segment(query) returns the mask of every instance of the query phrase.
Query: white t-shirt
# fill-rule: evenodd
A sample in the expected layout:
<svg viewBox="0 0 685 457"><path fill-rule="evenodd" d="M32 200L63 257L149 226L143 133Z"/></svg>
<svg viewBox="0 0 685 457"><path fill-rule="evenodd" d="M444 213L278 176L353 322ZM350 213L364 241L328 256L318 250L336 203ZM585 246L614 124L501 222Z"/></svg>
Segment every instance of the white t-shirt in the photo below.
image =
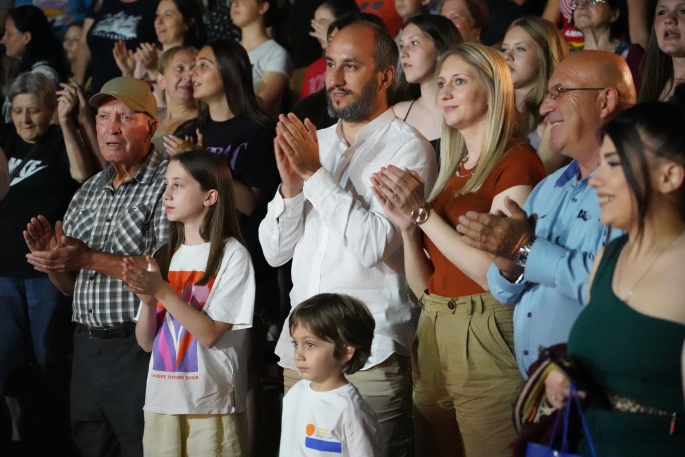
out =
<svg viewBox="0 0 685 457"><path fill-rule="evenodd" d="M293 67L291 59L287 51L274 40L269 40L248 53L249 59L252 66L253 88L256 95L259 88L263 75L268 72L274 72L283 74L289 80L293 72ZM280 99L275 107L274 112L268 114L274 117L278 114L280 107Z"/></svg>
<svg viewBox="0 0 685 457"><path fill-rule="evenodd" d="M193 246L183 245L174 255L169 268L168 282L175 291L192 306L216 321L233 324L232 330L226 332L213 348L207 349L192 336L160 303L157 307L157 318L160 325L153 347L146 392L145 411L163 414L224 414L244 412L247 387L247 329L252 326L255 287L253 267L247 249L234 238L225 240L225 251L218 274L204 286L194 285L204 273L211 243Z"/></svg>
<svg viewBox="0 0 685 457"><path fill-rule="evenodd" d="M280 457L330 457L337 454L343 457L378 457L382 455L378 423L374 412L351 383L331 391L319 392L312 390L310 381L301 380L292 387L284 398L280 450Z"/></svg>

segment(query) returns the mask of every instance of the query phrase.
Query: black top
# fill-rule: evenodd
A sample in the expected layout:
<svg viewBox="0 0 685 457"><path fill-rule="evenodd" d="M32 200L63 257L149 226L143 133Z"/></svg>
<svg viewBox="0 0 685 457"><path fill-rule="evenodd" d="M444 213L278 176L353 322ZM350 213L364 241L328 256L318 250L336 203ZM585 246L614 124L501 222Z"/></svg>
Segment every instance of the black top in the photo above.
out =
<svg viewBox="0 0 685 457"><path fill-rule="evenodd" d="M326 89L324 88L312 94L297 102L293 108L293 112L297 117L303 121L307 117L316 126L317 130L324 129L337 123L338 119L330 116L327 109Z"/></svg>
<svg viewBox="0 0 685 457"><path fill-rule="evenodd" d="M13 124L0 125L0 146L7 156L11 173L18 163L22 164L21 170L12 181L9 192L0 203L0 266L0 276L23 278L41 277L42 273L36 272L31 265L27 263L25 256L29 251L22 233L33 216L44 215L52 225L63 217L74 194L79 187L79 183L71 179L70 166L61 130L58 126L52 125L41 139L35 145L37 149L28 162L23 161L34 145L25 142L19 137Z"/></svg>
<svg viewBox="0 0 685 457"><path fill-rule="evenodd" d="M491 46L502 41L509 26L513 21L524 15L524 11L522 7L510 0L484 0L490 15L490 23L481 33L481 40L484 45Z"/></svg>
<svg viewBox="0 0 685 457"><path fill-rule="evenodd" d="M205 147L211 152L221 155L230 166L233 179L253 188L260 189L263 193L263 199L250 216L240 213L240 222L242 233L252 258L257 286L255 304L255 313L266 313L268 319L274 323L279 319L278 311L279 299L276 270L270 267L264 257L258 238L259 225L267 213L267 204L273 197L280 182L280 178L275 160L273 142L275 135L275 126L269 121L261 122L240 117L236 117L226 121L218 122L210 120L200 127Z"/></svg>
<svg viewBox="0 0 685 457"><path fill-rule="evenodd" d="M112 53L115 42L121 40L125 41L128 49L135 51L143 42L156 43L157 39L154 24L158 0L139 0L129 3L125 3L118 0L103 0L99 9L95 11L96 5L101 2L93 1L88 9L87 18L92 18L94 22L87 35L87 41L91 55L92 78L91 93L96 94L106 82L115 77L121 76L121 72L117 66Z"/></svg>

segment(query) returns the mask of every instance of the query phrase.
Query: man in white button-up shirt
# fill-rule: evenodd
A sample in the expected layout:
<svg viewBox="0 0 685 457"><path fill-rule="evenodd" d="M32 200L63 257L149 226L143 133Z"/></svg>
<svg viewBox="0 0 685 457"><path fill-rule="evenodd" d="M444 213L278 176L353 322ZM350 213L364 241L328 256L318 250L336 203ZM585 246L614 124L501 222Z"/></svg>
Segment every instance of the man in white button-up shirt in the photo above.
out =
<svg viewBox="0 0 685 457"><path fill-rule="evenodd" d="M416 302L407 284L403 269L403 256L400 230L387 219L379 203L372 197L370 175L390 164L417 171L425 180L427 193L432 186L436 172L436 155L429 143L415 130L397 118L387 102L387 90L393 81L398 54L397 48L389 34L378 26L364 22L344 27L332 40L327 50L326 85L329 113L340 119L336 125L318 132L308 120L303 123L292 114L280 117L275 144L277 162L283 183L268 208L268 214L260 226L259 235L266 259L274 267L293 259L291 303L293 307L310 297L323 292L348 294L363 301L374 315L376 326L371 356L362 371L348 377L377 414L385 456L413 455L413 428L412 424L410 350L415 331L414 313ZM284 369L286 390L299 379L287 321L275 350Z"/></svg>

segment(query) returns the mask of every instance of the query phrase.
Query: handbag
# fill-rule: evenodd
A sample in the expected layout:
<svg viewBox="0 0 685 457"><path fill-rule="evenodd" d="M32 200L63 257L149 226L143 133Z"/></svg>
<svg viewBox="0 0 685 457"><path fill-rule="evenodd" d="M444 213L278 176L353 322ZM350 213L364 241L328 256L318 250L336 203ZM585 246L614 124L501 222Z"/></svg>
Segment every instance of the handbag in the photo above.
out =
<svg viewBox="0 0 685 457"><path fill-rule="evenodd" d="M584 457L579 454L573 454L568 451L568 429L570 420L571 404L576 404L583 429L592 457L597 457L595 449L587 425L577 393L575 385L571 382L569 388L569 395L564 413L563 433L561 450L557 451L553 449L554 440L562 413L558 414L555 421L552 436L548 445L536 443L528 443L526 453L526 457Z"/></svg>

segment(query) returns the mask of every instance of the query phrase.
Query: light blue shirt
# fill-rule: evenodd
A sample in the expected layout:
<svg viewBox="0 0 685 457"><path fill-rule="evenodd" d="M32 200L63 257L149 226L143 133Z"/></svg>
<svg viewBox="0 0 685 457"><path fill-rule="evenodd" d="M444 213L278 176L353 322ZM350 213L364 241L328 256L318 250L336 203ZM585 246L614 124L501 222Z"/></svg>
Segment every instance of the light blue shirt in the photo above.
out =
<svg viewBox="0 0 685 457"><path fill-rule="evenodd" d="M535 231L537 237L528 256L523 279L519 284L510 283L493 264L488 270L487 277L491 293L503 304L517 304L514 314L514 332L516 356L522 375L527 378L527 368L537 360L540 346L546 347L567 341L572 326L582 310L587 293L588 276L596 253L606 243L609 229L600 222L600 209L596 190L588 186L588 177L581 180L577 161L572 163L549 176L536 186L524 205L524 210L529 214L534 213L538 215ZM612 229L611 238L620 235L621 231Z"/></svg>

